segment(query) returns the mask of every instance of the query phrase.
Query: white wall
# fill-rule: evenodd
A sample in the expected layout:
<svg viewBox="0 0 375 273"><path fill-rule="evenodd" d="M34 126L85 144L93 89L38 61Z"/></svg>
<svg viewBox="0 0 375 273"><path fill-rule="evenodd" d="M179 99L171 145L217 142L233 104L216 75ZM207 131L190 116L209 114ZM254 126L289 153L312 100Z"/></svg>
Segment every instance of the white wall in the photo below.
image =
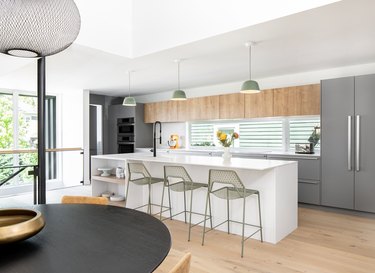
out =
<svg viewBox="0 0 375 273"><path fill-rule="evenodd" d="M360 75L371 74L375 73L375 63L369 63L371 64L366 64L329 69L284 75L269 78L257 79L261 89L266 89L309 84L320 83L321 80L335 78ZM188 89L184 89L188 97L198 97L239 92L242 82L231 82L222 84L197 87ZM136 100L143 103L169 100L172 96L173 91L165 91L157 93L141 96L137 96Z"/></svg>
<svg viewBox="0 0 375 273"><path fill-rule="evenodd" d="M168 143L168 139L169 141L171 134L176 134L180 136L179 142L180 148L182 148L186 147L186 123L181 122L183 123L162 123L162 145L159 144L156 146L164 148L169 148Z"/></svg>
<svg viewBox="0 0 375 273"><path fill-rule="evenodd" d="M214 36L288 15L332 3L338 0L306 0L302 1L288 0L238 0L234 1L230 0L160 0L156 1L152 0L134 0L133 5L133 57L141 56L169 48Z"/></svg>
<svg viewBox="0 0 375 273"><path fill-rule="evenodd" d="M80 11L81 19L81 30L76 42L76 43L90 47L94 47L101 50L110 52L117 55L128 57L132 56L132 33L133 29L132 24L132 10L133 0L111 0L107 1L97 0L75 0L76 3Z"/></svg>
<svg viewBox="0 0 375 273"><path fill-rule="evenodd" d="M64 92L59 94L60 105L59 118L61 124L60 129L57 133L60 139L58 148L83 148L83 98L84 98L82 90L64 90ZM71 152L61 152L59 157L62 161L62 179L65 186L70 186L79 185L83 175L83 157L78 151L73 151Z"/></svg>

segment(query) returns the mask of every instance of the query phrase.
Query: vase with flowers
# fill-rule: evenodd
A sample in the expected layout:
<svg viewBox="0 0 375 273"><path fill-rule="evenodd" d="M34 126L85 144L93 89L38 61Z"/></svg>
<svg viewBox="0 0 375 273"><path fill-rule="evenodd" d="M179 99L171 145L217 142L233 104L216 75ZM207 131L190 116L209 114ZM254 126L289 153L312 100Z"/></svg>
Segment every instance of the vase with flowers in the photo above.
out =
<svg viewBox="0 0 375 273"><path fill-rule="evenodd" d="M223 146L224 150L222 157L224 161L225 162L229 162L232 156L230 152L230 148L234 142L234 140L239 138L239 134L235 132L228 134L224 132L220 131L217 131L216 136L217 134L217 140L218 138L220 144Z"/></svg>

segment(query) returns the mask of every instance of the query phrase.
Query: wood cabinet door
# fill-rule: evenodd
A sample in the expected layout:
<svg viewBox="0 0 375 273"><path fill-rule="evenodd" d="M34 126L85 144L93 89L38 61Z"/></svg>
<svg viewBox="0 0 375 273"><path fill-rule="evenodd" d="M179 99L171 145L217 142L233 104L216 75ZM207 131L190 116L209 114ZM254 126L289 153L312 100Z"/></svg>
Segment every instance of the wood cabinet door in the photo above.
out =
<svg viewBox="0 0 375 273"><path fill-rule="evenodd" d="M202 120L219 119L219 96L206 96L208 97L204 97L192 98L187 101L187 108L186 110L188 114L188 120Z"/></svg>
<svg viewBox="0 0 375 273"><path fill-rule="evenodd" d="M177 105L177 121L180 122L184 122L188 121L189 116L188 109L188 101L177 101L175 102Z"/></svg>
<svg viewBox="0 0 375 273"><path fill-rule="evenodd" d="M145 104L144 105L144 122L147 123L154 123L156 121L155 112L156 104L158 103L147 103Z"/></svg>
<svg viewBox="0 0 375 273"><path fill-rule="evenodd" d="M274 98L273 102L274 110L274 116L287 116L310 115L320 115L320 84L313 84L309 85L290 87L274 89Z"/></svg>
<svg viewBox="0 0 375 273"><path fill-rule="evenodd" d="M268 90L263 90L262 92L254 94L246 94L244 95L245 99L245 104L244 108L245 108L244 112L245 118L273 117L274 113L273 102L274 97L272 88Z"/></svg>
<svg viewBox="0 0 375 273"><path fill-rule="evenodd" d="M170 100L168 101L158 102L156 105L155 113L156 119L157 121L166 122L174 122L178 121L177 116L178 111L177 104L179 102Z"/></svg>
<svg viewBox="0 0 375 273"><path fill-rule="evenodd" d="M244 115L245 95L240 93L233 93L235 94L220 95L220 99L219 118L222 119L229 119L244 118Z"/></svg>
<svg viewBox="0 0 375 273"><path fill-rule="evenodd" d="M181 108L184 112L183 103L187 103L184 101L185 102L179 101L163 101L161 102L149 103L145 104L144 109L144 122L147 123L153 123L156 121L165 122L169 122L186 121L182 119L185 118L182 111L180 115L179 113L179 105L182 104Z"/></svg>

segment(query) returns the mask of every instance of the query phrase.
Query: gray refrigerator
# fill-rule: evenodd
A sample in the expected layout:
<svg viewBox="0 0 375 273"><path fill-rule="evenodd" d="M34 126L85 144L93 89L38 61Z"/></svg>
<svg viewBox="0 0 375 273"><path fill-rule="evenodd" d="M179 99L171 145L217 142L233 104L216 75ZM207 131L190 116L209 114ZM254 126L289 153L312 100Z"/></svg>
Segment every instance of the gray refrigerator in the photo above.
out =
<svg viewBox="0 0 375 273"><path fill-rule="evenodd" d="M367 75L326 80L321 81L321 135L322 193L322 205L371 212L375 212L375 94L375 75Z"/></svg>

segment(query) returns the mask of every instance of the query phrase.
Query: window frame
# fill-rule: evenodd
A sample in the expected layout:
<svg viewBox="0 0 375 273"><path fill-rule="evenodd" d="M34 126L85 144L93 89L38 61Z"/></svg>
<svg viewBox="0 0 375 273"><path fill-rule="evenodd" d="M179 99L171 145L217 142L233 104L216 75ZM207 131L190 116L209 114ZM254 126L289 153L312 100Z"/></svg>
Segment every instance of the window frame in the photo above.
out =
<svg viewBox="0 0 375 273"><path fill-rule="evenodd" d="M278 117L256 118L252 119L232 120L224 120L194 121L186 123L186 147L189 149L194 150L215 150L221 147L216 144L216 139L214 136L214 144L217 146L191 146L190 140L192 139L191 132L191 124L212 124L214 128L214 135L218 127L223 126L232 126L236 128L239 133L239 126L241 123L252 122L262 122L277 121L281 121L282 125L282 146L279 148L270 148L268 147L260 148L239 147L239 142L234 149L250 150L254 151L259 150L264 150L289 152L293 152L295 150L290 147L290 122L296 120L300 120L319 119L321 124L320 115L310 115L306 116L300 116ZM316 147L316 150L319 151L321 147Z"/></svg>

